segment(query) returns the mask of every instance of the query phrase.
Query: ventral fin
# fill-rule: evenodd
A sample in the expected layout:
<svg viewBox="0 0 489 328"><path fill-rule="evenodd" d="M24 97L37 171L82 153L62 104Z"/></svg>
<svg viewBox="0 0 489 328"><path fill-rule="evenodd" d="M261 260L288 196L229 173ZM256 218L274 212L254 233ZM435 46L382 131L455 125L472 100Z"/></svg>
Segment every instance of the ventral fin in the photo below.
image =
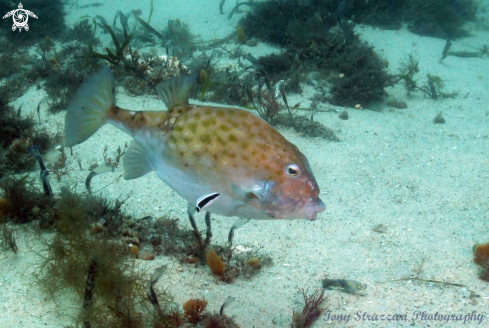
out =
<svg viewBox="0 0 489 328"><path fill-rule="evenodd" d="M127 150L123 158L124 178L126 180L135 179L143 176L153 171L149 157L147 152L136 142L132 141Z"/></svg>
<svg viewBox="0 0 489 328"><path fill-rule="evenodd" d="M203 196L201 197L197 200L196 211L199 212L205 208L209 206L215 201L216 201L220 194L215 192Z"/></svg>
<svg viewBox="0 0 489 328"><path fill-rule="evenodd" d="M196 83L196 74L188 75L174 77L170 79L160 83L156 86L156 90L159 96L165 104L168 110L172 109L174 107L184 105L188 105L189 96Z"/></svg>

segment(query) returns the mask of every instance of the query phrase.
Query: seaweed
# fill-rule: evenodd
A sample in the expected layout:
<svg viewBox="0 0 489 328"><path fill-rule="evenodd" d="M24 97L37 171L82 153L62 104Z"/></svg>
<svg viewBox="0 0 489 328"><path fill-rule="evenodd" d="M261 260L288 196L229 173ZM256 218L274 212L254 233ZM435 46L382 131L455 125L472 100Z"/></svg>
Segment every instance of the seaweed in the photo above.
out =
<svg viewBox="0 0 489 328"><path fill-rule="evenodd" d="M360 24L365 24L388 29L400 29L403 24L407 24L409 30L415 34L444 38L456 38L465 36L469 33L464 29L464 23L475 20L475 15L477 11L478 2L473 0L392 0L388 1L382 0L356 1L316 0L308 4L311 8L315 10L323 17L327 16L338 17L338 20L342 26L341 16ZM289 1L291 2L302 3L299 1Z"/></svg>
<svg viewBox="0 0 489 328"><path fill-rule="evenodd" d="M51 136L43 129L38 129L35 124L34 119L30 116L22 117L22 108L16 110L7 104L10 100L9 91L5 86L0 86L0 171L4 173L18 173L27 171L31 169L35 162L33 158L31 158L27 152L27 148L33 144L40 144L43 154L53 148L55 143L60 140L60 135Z"/></svg>
<svg viewBox="0 0 489 328"><path fill-rule="evenodd" d="M17 254L18 249L15 237L14 236L13 232L6 224L2 224L2 240L0 246L0 250L1 248L4 252L9 250L13 252L15 254Z"/></svg>
<svg viewBox="0 0 489 328"><path fill-rule="evenodd" d="M282 126L291 127L301 135L307 137L317 137L336 142L340 141L340 140L334 131L320 123L302 115L295 115L291 118L287 115L279 114L276 119L276 124Z"/></svg>
<svg viewBox="0 0 489 328"><path fill-rule="evenodd" d="M365 107L373 103L382 101L385 95L384 88L391 85L392 78L387 71L388 62L377 55L373 48L362 42L354 32L353 25L344 21L339 28L336 17L327 14L327 8L303 4L299 1L275 2L266 1L258 3L253 8L239 23L250 35L262 40L286 47L286 51L281 54L261 59L266 66L267 59L282 64L276 67L268 65L270 71L278 70L282 74L292 76L298 81L297 72L320 71L323 76L331 82L330 100L333 104L352 107L359 104ZM301 91L297 86L295 91Z"/></svg>
<svg viewBox="0 0 489 328"><path fill-rule="evenodd" d="M261 40L269 42L278 45L287 46L292 41L289 33L294 30L289 28L289 24L293 24L296 22L303 22L315 15L315 11L313 7L299 5L297 1L282 1L280 2L266 1L255 4L252 9L244 18L240 20L240 25L248 34L256 37ZM305 26L302 30L308 30ZM299 23L296 27L300 27Z"/></svg>
<svg viewBox="0 0 489 328"><path fill-rule="evenodd" d="M194 35L190 33L189 29L187 24L181 22L179 18L174 19L176 20L168 20L167 29L167 36L171 41L171 43L184 51L188 52L192 52L195 46L193 41L194 39Z"/></svg>
<svg viewBox="0 0 489 328"><path fill-rule="evenodd" d="M445 122L445 121L444 117L443 117L441 112L437 114L433 120L433 123L436 124L444 124Z"/></svg>
<svg viewBox="0 0 489 328"><path fill-rule="evenodd" d="M472 0L414 0L405 5L404 18L408 24L408 28L411 32L422 35L442 38L445 39L452 39L467 36L468 32L462 28L465 22L474 20L477 10L477 3Z"/></svg>
<svg viewBox="0 0 489 328"><path fill-rule="evenodd" d="M43 86L49 98L48 105L48 111L52 113L57 113L67 108L69 103L76 91L86 78L93 70L98 69L101 65L96 58L89 56L88 50L82 46L79 42L74 42L65 45L56 55L57 61L57 65L41 65L35 66L29 74L33 79L37 76L41 76L45 78Z"/></svg>
<svg viewBox="0 0 489 328"><path fill-rule="evenodd" d="M259 63L263 66L263 70L267 72L268 76L273 80L282 79L289 77L291 75L290 72L296 64L294 56L292 52L288 51L285 51L279 54L271 54L264 56L258 58Z"/></svg>
<svg viewBox="0 0 489 328"><path fill-rule="evenodd" d="M95 19L91 17L92 21L92 26L87 18L86 18L75 24L73 28L69 29L65 34L64 39L65 42L73 41L77 41L83 44L87 44L96 45L100 44L100 39L96 35L96 29L97 25Z"/></svg>
<svg viewBox="0 0 489 328"><path fill-rule="evenodd" d="M164 41L167 39L163 36L163 35L150 25L149 24L149 18L147 23L138 16L138 15L134 14L135 19L148 31L152 33L159 38ZM152 2L151 3L152 5Z"/></svg>
<svg viewBox="0 0 489 328"><path fill-rule="evenodd" d="M419 62L415 56L410 53L405 59L400 62L399 67L399 72L397 76L396 75L397 80L395 82L403 81L405 87L408 94L416 90L417 84L415 80L414 81L414 77L419 71Z"/></svg>
<svg viewBox="0 0 489 328"><path fill-rule="evenodd" d="M257 4L256 3L252 1L248 1L250 2L240 2L242 3L237 2L236 4L230 12L227 17L228 20L230 20L233 16L235 13L239 11L239 7L246 5L250 7L251 7ZM221 14L222 12L222 7L220 4ZM223 1L222 4L224 3Z"/></svg>
<svg viewBox="0 0 489 328"><path fill-rule="evenodd" d="M420 86L414 78L419 71L419 62L411 53L407 58L400 63L399 73L393 77L393 84L403 81L408 95L415 91L420 91L435 101L440 97L445 98L452 98L457 96L458 92L445 93L441 91L444 85L443 81L440 77L428 74L427 77L426 83ZM391 101L386 104L396 107L401 108L406 108L404 103L395 101Z"/></svg>
<svg viewBox="0 0 489 328"><path fill-rule="evenodd" d="M6 213L6 221L10 221L17 224L22 224L30 222L37 219L43 219L42 214L49 212L51 207L51 199L38 190L39 188L33 186L35 179L28 176L28 174L20 177L4 177L0 182L0 188L4 190L4 198L8 204L8 212ZM50 220L51 215L47 215L46 219Z"/></svg>
<svg viewBox="0 0 489 328"><path fill-rule="evenodd" d="M45 242L45 250L37 252L40 258L36 275L36 279L45 292L53 298L57 296L60 291L68 288L78 294L82 300L82 305L77 322L100 327L126 326L130 323L133 327L142 324L142 317L136 309L137 304L142 304L145 298L143 273L135 269L134 261L127 256L128 248L117 240L108 227L98 234L91 233L92 226L104 216L106 220L109 215L100 213L100 209L110 212L118 213L115 219L122 223L127 217L119 211L117 204L113 208L100 199L75 195L67 191L57 201L57 206L53 208L53 215L56 221L54 226L58 232L50 242Z"/></svg>
<svg viewBox="0 0 489 328"><path fill-rule="evenodd" d="M213 82L207 73L203 68L200 72L199 78L199 82L201 85L201 95L200 100L203 101L204 101L205 97L206 94Z"/></svg>
<svg viewBox="0 0 489 328"><path fill-rule="evenodd" d="M312 326L312 325L326 309L321 306L324 301L324 290L316 289L311 295L307 295L308 289L305 289L297 287L300 292L301 293L305 303L302 311L298 312L293 311L293 316L291 326L291 328L307 328Z"/></svg>
<svg viewBox="0 0 489 328"><path fill-rule="evenodd" d="M357 1L349 2L350 4L346 6L345 14L350 19L357 23L365 24L387 29L399 29L402 25L403 12L406 6L406 0L391 0L387 1L383 0L371 0L367 1ZM325 1L330 3L332 1Z"/></svg>
<svg viewBox="0 0 489 328"><path fill-rule="evenodd" d="M113 30L110 26L106 24L105 27L109 32L115 47L115 53L111 51L108 47L106 48L107 54L101 54L94 51L92 46L90 43L88 49L89 55L95 58L104 59L111 63L111 64L118 65L120 61L124 61L124 50L129 44L132 38L132 34L130 34L122 41L122 45L117 38Z"/></svg>
<svg viewBox="0 0 489 328"><path fill-rule="evenodd" d="M224 14L223 9L225 2L225 0L221 0L219 4L219 10L221 15L222 15Z"/></svg>
<svg viewBox="0 0 489 328"><path fill-rule="evenodd" d="M483 58L487 55L489 54L489 47L485 44L481 46L483 47L476 47L468 46L470 47L477 50L478 51L449 51L449 49L443 51L442 59L446 58L447 55L463 58ZM448 42L447 40L447 44L448 46Z"/></svg>

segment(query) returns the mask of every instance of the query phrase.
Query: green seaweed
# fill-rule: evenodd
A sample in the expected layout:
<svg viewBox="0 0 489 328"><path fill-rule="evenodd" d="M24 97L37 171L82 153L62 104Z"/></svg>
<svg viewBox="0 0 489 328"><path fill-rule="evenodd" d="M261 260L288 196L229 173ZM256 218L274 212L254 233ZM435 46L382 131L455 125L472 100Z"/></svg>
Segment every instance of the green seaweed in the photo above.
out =
<svg viewBox="0 0 489 328"><path fill-rule="evenodd" d="M150 3L150 11L147 23L149 24L152 17L153 11L154 9L153 4L153 0L151 0Z"/></svg>
<svg viewBox="0 0 489 328"><path fill-rule="evenodd" d="M11 251L15 254L17 254L18 249L15 237L14 236L13 232L6 224L2 224L2 235L0 247L1 250L6 251L10 250Z"/></svg>
<svg viewBox="0 0 489 328"><path fill-rule="evenodd" d="M257 4L256 3L249 1L251 2L246 2L238 3L234 6L230 13L228 14L227 18L229 21L238 10L240 6L246 5L250 7L251 7ZM221 10L223 9L220 6Z"/></svg>
<svg viewBox="0 0 489 328"><path fill-rule="evenodd" d="M417 84L415 80L414 81L414 77L419 71L419 62L415 56L411 54L409 54L406 59L401 61L399 67L399 72L397 76L396 75L397 80L393 83L398 83L399 81L403 81L405 87L408 94L412 92L417 89Z"/></svg>
<svg viewBox="0 0 489 328"><path fill-rule="evenodd" d="M187 24L181 22L179 18L174 19L176 20L168 20L167 33L168 36L171 40L173 44L178 46L187 51L191 51L194 47L193 41L194 37L190 32Z"/></svg>
<svg viewBox="0 0 489 328"><path fill-rule="evenodd" d="M83 20L76 24L73 29L72 28L68 34L73 34L73 36L67 36L65 41L73 40L74 39L80 41L84 43L88 43L94 45L99 44L100 40L96 37L97 25L98 25L96 19L90 16L86 15L81 17ZM89 27L88 23L88 19L92 20L93 29Z"/></svg>
<svg viewBox="0 0 489 328"><path fill-rule="evenodd" d="M145 304L145 276L142 271L136 269L135 262L128 255L129 249L116 238L120 232L114 235L108 225L99 233L93 233L92 226L98 223L102 216L100 210L106 209L117 216L112 218L122 223L128 217L120 212L120 205L110 206L103 200L97 198L80 196L65 191L57 201L57 205L53 209L53 214L56 220L54 226L58 232L51 241L43 241L45 249L37 253L40 257L35 276L38 283L49 296L54 298L63 290L68 289L78 294L83 301L78 316L77 322L96 327L142 327L143 319L141 314L136 310L136 306Z"/></svg>
<svg viewBox="0 0 489 328"><path fill-rule="evenodd" d="M299 1L275 2L266 1L257 3L249 13L239 23L249 35L262 40L285 47L286 51L271 58L270 62L281 63L276 67L287 72L281 75L295 75L295 81L301 80L296 74L307 74L312 71L320 72L320 77L330 82L330 102L336 105L353 107L358 104L367 107L371 104L382 101L385 95L384 89L391 85L392 78L387 69L388 63L377 54L372 47L363 42L355 32L353 24L344 21L339 28L336 15L328 15L321 6L307 5Z"/></svg>
<svg viewBox="0 0 489 328"><path fill-rule="evenodd" d="M159 32L150 25L149 26L149 21L148 19L148 23L141 19L138 15L134 15L135 19L148 31L152 33L163 41L167 39Z"/></svg>
<svg viewBox="0 0 489 328"><path fill-rule="evenodd" d="M221 0L219 4L219 6L220 14L222 15L224 14L223 9L225 2L225 0Z"/></svg>
<svg viewBox="0 0 489 328"><path fill-rule="evenodd" d="M117 38L113 30L109 25L105 24L105 28L109 31L115 47L115 53L111 51L108 47L106 48L107 54L101 54L94 51L92 46L93 45L89 44L89 55L95 58L104 59L115 65L118 65L120 61L124 61L124 50L129 44L132 38L132 34L130 34L122 41L122 45Z"/></svg>

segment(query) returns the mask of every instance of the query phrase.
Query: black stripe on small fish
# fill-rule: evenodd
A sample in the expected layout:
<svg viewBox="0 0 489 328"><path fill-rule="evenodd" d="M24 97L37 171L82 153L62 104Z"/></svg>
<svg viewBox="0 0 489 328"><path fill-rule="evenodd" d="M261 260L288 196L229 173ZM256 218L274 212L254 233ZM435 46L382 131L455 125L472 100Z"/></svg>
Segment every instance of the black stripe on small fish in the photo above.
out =
<svg viewBox="0 0 489 328"><path fill-rule="evenodd" d="M197 200L196 211L199 212L205 208L206 207L211 205L220 195L219 193L210 193L212 194L205 195L201 197Z"/></svg>

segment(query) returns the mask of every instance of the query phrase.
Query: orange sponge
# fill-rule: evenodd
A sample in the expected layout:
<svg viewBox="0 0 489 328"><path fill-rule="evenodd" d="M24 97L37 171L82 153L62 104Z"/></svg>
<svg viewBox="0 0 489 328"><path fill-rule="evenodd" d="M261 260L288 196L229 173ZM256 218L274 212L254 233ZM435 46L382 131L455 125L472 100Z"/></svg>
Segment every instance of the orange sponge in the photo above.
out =
<svg viewBox="0 0 489 328"><path fill-rule="evenodd" d="M242 27L240 26L238 26L236 30L237 34L237 39L239 44L246 44L247 40L245 33Z"/></svg>
<svg viewBox="0 0 489 328"><path fill-rule="evenodd" d="M207 263L212 273L221 276L225 275L224 274L225 269L225 265L224 263L221 259L216 253L215 251L211 250L209 250L206 255Z"/></svg>
<svg viewBox="0 0 489 328"><path fill-rule="evenodd" d="M474 250L474 258L473 258L475 263L483 265L484 264L489 264L489 243L485 244L483 244L475 245Z"/></svg>
<svg viewBox="0 0 489 328"><path fill-rule="evenodd" d="M202 299L191 299L189 300L183 304L184 315L190 323L198 323L200 319L200 315L205 309L208 303L206 300Z"/></svg>

